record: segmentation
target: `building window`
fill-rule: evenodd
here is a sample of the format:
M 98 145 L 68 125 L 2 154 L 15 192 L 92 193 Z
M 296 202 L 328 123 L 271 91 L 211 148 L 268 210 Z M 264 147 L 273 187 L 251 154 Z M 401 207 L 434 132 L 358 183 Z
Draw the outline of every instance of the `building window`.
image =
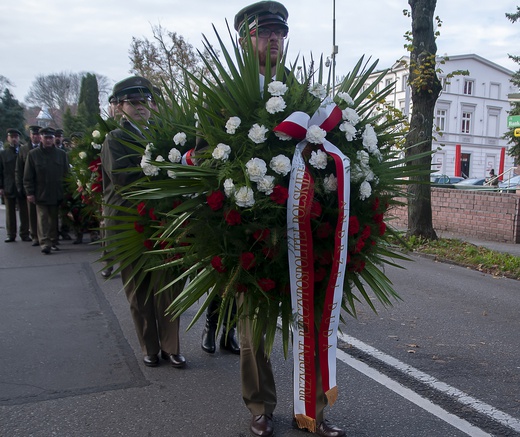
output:
M 445 77 L 440 77 L 440 81 L 442 86 L 442 91 L 447 92 L 449 92 L 449 80 Z
M 465 134 L 470 134 L 471 132 L 471 123 L 472 113 L 470 112 L 462 112 L 462 119 L 461 132 Z
M 402 78 L 402 85 L 401 89 L 402 91 L 406 91 L 408 83 L 408 75 L 403 75 Z
M 474 81 L 472 80 L 464 80 L 464 87 L 463 94 L 466 95 L 474 95 Z
M 500 83 L 490 83 L 490 98 L 493 99 L 500 99 Z
M 436 112 L 436 117 L 435 124 L 437 129 L 442 132 L 445 132 L 446 130 L 447 110 L 445 109 L 437 109 Z
M 499 138 L 499 130 L 500 116 L 501 112 L 499 108 L 488 108 L 487 121 L 487 136 L 492 137 Z
M 387 87 L 391 85 L 392 83 L 392 79 L 388 78 L 385 81 L 385 87 Z

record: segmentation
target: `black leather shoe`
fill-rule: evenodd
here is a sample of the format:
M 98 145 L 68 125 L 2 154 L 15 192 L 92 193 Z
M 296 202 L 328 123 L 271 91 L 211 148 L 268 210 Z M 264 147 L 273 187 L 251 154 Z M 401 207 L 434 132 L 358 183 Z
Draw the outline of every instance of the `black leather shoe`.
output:
M 13 238 L 9 237 L 5 239 L 4 242 L 8 243 L 10 242 L 14 242 L 15 240 L 15 238 Z
M 236 338 L 236 330 L 237 329 L 233 328 L 229 330 L 228 329 L 227 333 L 223 333 L 220 340 L 220 348 L 234 354 L 240 355 L 240 348 L 238 342 Z
M 207 321 L 202 334 L 202 341 L 201 346 L 204 351 L 211 354 L 215 353 L 216 347 L 216 330 L 217 326 L 213 323 L 210 323 Z
M 103 278 L 107 278 L 111 276 L 113 269 L 112 267 L 109 267 L 101 271 L 101 275 Z
M 172 366 L 177 368 L 181 368 L 185 366 L 186 364 L 186 360 L 184 356 L 180 354 L 169 354 L 165 351 L 161 351 L 161 357 L 165 360 L 169 361 Z
M 159 360 L 158 355 L 148 355 L 143 358 L 143 359 L 145 366 L 150 367 L 157 367 L 159 364 Z
M 253 435 L 258 436 L 265 437 L 269 437 L 273 435 L 274 431 L 272 417 L 272 415 L 261 414 L 263 415 L 253 415 L 250 426 L 250 430 Z
M 48 246 L 46 246 L 41 249 L 41 252 L 45 254 L 50 254 L 51 250 L 52 249 Z
M 78 237 L 71 243 L 75 245 L 79 244 L 82 244 L 83 243 L 83 239 L 82 237 Z
M 66 232 L 61 232 L 61 234 L 60 234 L 62 238 L 62 240 L 70 240 L 72 239 L 70 235 Z
M 56 246 L 57 245 L 52 245 L 51 248 L 52 251 L 58 251 L 61 249 Z
M 25 242 L 29 242 L 33 240 L 28 236 L 24 237 L 22 237 L 21 240 Z
M 39 241 L 37 240 L 33 240 L 32 246 L 39 246 Z
M 342 437 L 346 436 L 345 431 L 334 425 L 330 424 L 324 420 L 318 424 L 315 434 L 321 437 Z M 299 428 L 295 419 L 293 418 L 292 424 L 293 428 L 298 429 L 305 432 L 311 432 L 306 428 Z

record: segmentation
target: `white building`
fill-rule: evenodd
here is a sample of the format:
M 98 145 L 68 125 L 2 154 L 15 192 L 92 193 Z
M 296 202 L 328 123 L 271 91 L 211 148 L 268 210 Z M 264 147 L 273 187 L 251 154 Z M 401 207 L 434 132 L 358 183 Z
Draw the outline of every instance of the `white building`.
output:
M 485 178 L 493 168 L 498 175 L 514 167 L 513 158 L 508 155 L 507 150 L 510 146 L 507 140 L 502 138 L 507 130 L 507 117 L 511 106 L 507 95 L 519 92 L 510 82 L 513 72 L 475 54 L 464 55 L 450 56 L 443 65 L 438 66 L 443 70 L 438 75 L 443 84 L 443 90 L 436 103 L 434 125 L 439 132 L 435 132 L 432 148 L 436 150 L 432 158 L 432 167 L 440 174 L 445 174 L 450 176 L 459 175 L 472 178 Z M 411 114 L 411 90 L 407 84 L 408 74 L 408 57 L 403 57 L 405 64 L 398 62 L 390 69 L 384 80 L 386 85 L 396 81 L 395 92 L 386 99 L 408 116 Z M 468 76 L 458 75 L 447 79 L 447 74 L 463 69 L 469 71 Z

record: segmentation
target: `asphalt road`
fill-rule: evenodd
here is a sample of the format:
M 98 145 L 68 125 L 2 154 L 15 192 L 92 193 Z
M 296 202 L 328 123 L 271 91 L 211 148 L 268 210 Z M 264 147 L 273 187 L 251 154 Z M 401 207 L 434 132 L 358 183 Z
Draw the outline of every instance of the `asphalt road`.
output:
M 143 364 L 119 277 L 105 282 L 99 274 L 98 246 L 61 244 L 61 251 L 45 256 L 29 243 L 18 242 L 0 245 L 0 437 L 129 436 L 215 437 L 248 436 L 249 413 L 241 401 L 238 357 L 219 351 L 214 355 L 205 354 L 200 347 L 201 321 L 182 335 L 182 351 L 189 363 L 185 369 L 174 369 L 164 364 L 157 368 L 146 368 Z M 389 309 L 381 309 L 376 315 L 366 306 L 359 307 L 358 319 L 348 318 L 342 334 L 338 356 L 339 399 L 326 415 L 331 421 L 344 427 L 350 437 L 403 437 L 520 436 L 520 351 L 518 338 L 520 306 L 520 283 L 415 256 L 404 270 L 390 268 L 386 271 L 403 299 Z M 279 343 L 273 354 L 279 400 L 275 415 L 275 436 L 295 437 L 306 435 L 292 428 L 291 360 L 284 361 Z M 181 319 L 184 328 L 195 313 L 195 309 Z M 0 227 L 4 224 L 4 211 L 0 208 Z

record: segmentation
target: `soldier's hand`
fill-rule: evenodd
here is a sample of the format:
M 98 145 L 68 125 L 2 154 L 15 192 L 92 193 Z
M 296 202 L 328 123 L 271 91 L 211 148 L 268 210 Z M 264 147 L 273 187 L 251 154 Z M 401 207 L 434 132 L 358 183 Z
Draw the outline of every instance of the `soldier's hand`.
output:
M 32 203 L 35 203 L 35 196 L 33 195 L 28 195 L 27 198 L 28 201 Z

